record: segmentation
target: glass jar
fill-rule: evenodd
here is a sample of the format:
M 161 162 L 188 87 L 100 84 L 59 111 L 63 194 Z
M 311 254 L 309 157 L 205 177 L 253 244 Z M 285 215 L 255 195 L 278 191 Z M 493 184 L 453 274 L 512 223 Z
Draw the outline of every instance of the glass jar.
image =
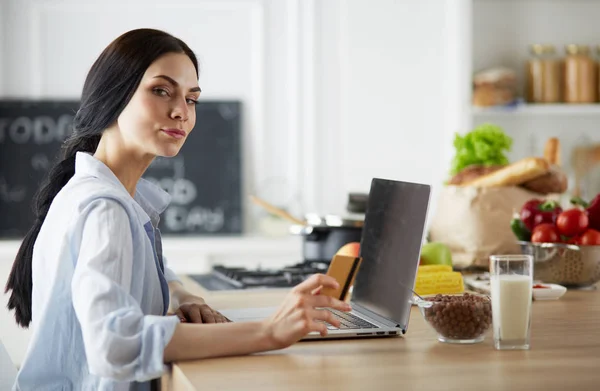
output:
M 526 77 L 526 100 L 530 103 L 555 103 L 562 102 L 562 91 L 561 84 L 562 72 L 561 61 L 556 55 L 555 47 L 551 45 L 534 44 L 530 46 L 531 57 L 526 63 L 526 67 L 525 71 Z
M 600 101 L 600 45 L 597 45 L 596 50 L 596 78 L 598 83 L 597 88 L 597 100 Z
M 567 103 L 596 103 L 598 91 L 597 80 L 596 62 L 590 55 L 590 48 L 586 45 L 577 45 L 571 44 L 566 46 L 566 54 L 564 62 L 564 101 Z

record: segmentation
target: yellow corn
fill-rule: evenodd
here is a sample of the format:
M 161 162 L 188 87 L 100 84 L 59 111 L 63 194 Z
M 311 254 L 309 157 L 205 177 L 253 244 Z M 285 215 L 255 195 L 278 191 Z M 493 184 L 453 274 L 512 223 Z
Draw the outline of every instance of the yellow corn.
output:
M 421 265 L 419 266 L 418 267 L 418 273 L 423 273 L 428 272 L 426 273 L 437 272 L 451 272 L 453 271 L 452 266 L 448 265 Z
M 462 274 L 458 272 L 443 272 L 439 273 L 418 273 L 417 275 L 415 287 L 415 292 L 420 295 L 441 294 L 452 294 L 464 292 L 464 286 Z

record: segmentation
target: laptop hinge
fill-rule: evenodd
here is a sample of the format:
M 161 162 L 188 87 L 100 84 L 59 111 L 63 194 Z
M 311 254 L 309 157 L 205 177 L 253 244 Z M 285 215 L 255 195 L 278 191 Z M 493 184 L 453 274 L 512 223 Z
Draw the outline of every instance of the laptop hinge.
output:
M 353 309 L 358 312 L 363 313 L 378 322 L 388 327 L 397 328 L 402 327 L 396 322 L 387 318 L 383 317 L 361 305 L 351 300 L 351 305 Z

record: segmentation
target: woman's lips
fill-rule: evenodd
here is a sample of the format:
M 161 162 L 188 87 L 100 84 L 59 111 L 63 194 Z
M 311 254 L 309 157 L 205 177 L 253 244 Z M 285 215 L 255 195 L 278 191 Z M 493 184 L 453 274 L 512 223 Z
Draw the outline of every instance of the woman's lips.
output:
M 170 136 L 175 138 L 178 139 L 184 138 L 186 136 L 186 132 L 182 130 L 173 128 L 168 128 L 170 129 L 162 129 L 163 133 L 164 132 Z

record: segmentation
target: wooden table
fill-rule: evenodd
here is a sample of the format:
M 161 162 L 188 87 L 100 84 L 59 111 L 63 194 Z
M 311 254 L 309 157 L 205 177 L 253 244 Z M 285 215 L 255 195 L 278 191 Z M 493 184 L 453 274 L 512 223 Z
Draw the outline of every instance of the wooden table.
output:
M 493 349 L 491 329 L 482 343 L 470 345 L 455 345 L 438 342 L 435 333 L 424 321 L 417 308 L 413 308 L 407 334 L 401 337 L 300 342 L 283 350 L 245 356 L 180 362 L 173 365 L 172 372 L 163 378 L 163 387 L 174 391 L 187 390 L 411 390 L 600 390 L 600 289 L 593 291 L 569 291 L 559 301 L 534 301 L 533 310 L 531 351 L 497 351 Z M 182 277 L 187 289 L 206 298 L 207 302 L 218 309 L 251 306 L 269 306 L 279 304 L 286 291 L 246 292 L 207 292 L 187 277 Z

